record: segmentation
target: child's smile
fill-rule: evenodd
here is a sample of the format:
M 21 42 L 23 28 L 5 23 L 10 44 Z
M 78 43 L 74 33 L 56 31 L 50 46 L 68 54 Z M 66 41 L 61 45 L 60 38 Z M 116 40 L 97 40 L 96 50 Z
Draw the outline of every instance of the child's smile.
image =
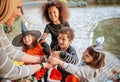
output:
M 59 10 L 55 7 L 57 6 L 52 6 L 48 9 L 48 13 L 50 18 L 53 22 L 54 23 L 59 23 L 60 22 L 59 19 Z

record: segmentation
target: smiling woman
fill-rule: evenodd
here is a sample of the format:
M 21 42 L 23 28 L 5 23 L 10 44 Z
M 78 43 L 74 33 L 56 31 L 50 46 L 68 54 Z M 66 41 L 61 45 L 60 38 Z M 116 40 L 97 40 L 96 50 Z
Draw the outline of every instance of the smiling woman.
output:
M 8 21 L 11 16 L 13 14 L 13 12 L 15 10 L 15 8 L 18 8 L 16 7 L 17 6 L 16 4 L 18 3 L 18 0 L 14 0 L 14 5 L 13 2 L 11 0 L 7 0 L 7 1 L 6 0 L 1 0 L 1 3 L 2 5 L 0 5 L 0 24 L 2 24 Z M 19 5 L 21 5 L 22 6 L 22 0 L 19 0 L 20 2 L 19 2 Z M 8 13 L 10 13 L 8 14 Z M 15 3 L 16 3 L 16 4 Z
M 9 19 L 7 20 L 6 24 L 9 26 L 13 26 L 14 24 L 15 19 L 20 16 L 21 16 L 21 10 L 20 10 L 22 6 L 23 2 L 23 0 L 19 0 L 19 2 L 17 6 L 18 7 L 14 8 L 13 12 Z M 14 7 L 15 4 L 16 7 L 15 3 L 11 8 Z

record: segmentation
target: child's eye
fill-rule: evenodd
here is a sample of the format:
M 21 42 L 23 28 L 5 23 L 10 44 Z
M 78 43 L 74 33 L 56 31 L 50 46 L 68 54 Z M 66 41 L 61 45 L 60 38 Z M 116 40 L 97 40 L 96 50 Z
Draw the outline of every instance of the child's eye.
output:
M 56 13 L 55 11 L 54 13 Z
M 66 39 L 63 39 L 64 42 Z
M 51 14 L 51 12 L 48 12 L 48 14 Z

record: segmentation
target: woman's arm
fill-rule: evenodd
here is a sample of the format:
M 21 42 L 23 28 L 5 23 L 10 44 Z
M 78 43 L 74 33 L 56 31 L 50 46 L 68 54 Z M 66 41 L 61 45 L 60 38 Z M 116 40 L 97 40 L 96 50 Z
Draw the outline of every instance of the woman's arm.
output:
M 9 56 L 5 55 L 7 54 L 5 53 L 3 48 L 1 46 L 0 49 L 0 79 L 12 79 L 10 80 L 24 78 L 25 77 L 33 74 L 37 71 L 41 69 L 41 67 L 38 63 L 38 65 L 32 65 L 24 66 L 26 65 L 20 66 L 15 65 L 11 59 L 10 60 Z
M 24 54 L 21 60 L 21 61 L 26 62 L 33 63 L 40 62 L 41 58 L 39 56 L 35 56 L 29 55 L 25 53 L 24 52 L 25 56 Z
M 26 54 L 19 50 L 15 49 L 15 48 L 11 43 L 11 42 L 7 37 L 2 27 L 0 25 L 0 47 L 1 45 L 4 50 L 7 56 L 8 55 L 11 59 L 25 62 L 30 62 L 34 63 L 35 62 L 39 62 L 40 58 L 38 57 L 31 56 Z
M 14 80 L 23 78 L 31 75 L 38 71 L 42 68 L 41 64 L 29 65 L 25 66 L 27 65 L 19 66 L 15 65 L 11 59 L 10 60 L 9 55 L 8 57 L 1 46 L 0 48 L 0 81 L 3 79 L 7 79 Z M 47 63 L 43 63 L 43 66 L 49 68 L 51 65 Z
M 67 63 L 55 57 L 50 56 L 48 60 L 52 65 L 58 65 L 62 67 L 64 69 L 66 69 L 64 70 L 70 73 L 78 76 L 79 77 L 85 78 L 89 78 L 89 79 L 93 77 L 94 73 L 94 69 L 86 65 L 87 66 L 80 66 L 74 65 L 70 63 Z

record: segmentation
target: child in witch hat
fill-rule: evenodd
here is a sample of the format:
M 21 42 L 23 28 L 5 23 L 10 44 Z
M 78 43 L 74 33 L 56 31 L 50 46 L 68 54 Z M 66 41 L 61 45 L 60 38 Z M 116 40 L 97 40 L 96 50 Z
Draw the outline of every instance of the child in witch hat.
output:
M 13 39 L 12 43 L 14 46 L 18 46 L 18 47 L 22 46 L 22 51 L 30 55 L 38 56 L 42 59 L 41 60 L 40 62 L 44 62 L 45 60 L 45 55 L 49 55 L 50 54 L 46 54 L 45 50 L 50 50 L 48 49 L 49 47 L 45 42 L 41 42 L 41 44 L 38 42 L 39 37 L 40 39 L 41 33 L 42 32 L 35 30 L 27 30 L 27 29 L 23 21 L 21 21 L 21 27 L 22 33 L 18 35 Z M 46 72 L 46 68 L 43 68 L 43 69 L 35 73 L 36 79 L 37 77 L 38 82 L 41 82 L 41 78 L 43 77 Z M 25 62 L 26 65 L 32 64 L 34 63 L 31 63 Z M 47 47 L 45 46 L 43 47 L 42 45 L 47 45 Z

